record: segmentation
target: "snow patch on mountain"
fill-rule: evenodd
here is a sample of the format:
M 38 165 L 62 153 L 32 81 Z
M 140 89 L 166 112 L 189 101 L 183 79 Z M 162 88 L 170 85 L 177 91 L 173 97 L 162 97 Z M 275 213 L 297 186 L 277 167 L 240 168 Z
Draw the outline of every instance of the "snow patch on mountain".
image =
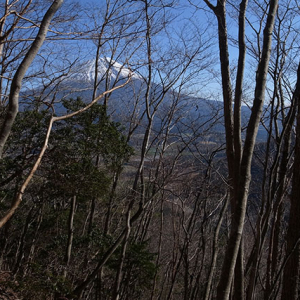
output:
M 100 80 L 108 75 L 112 81 L 113 80 L 120 79 L 124 79 L 128 78 L 131 73 L 131 78 L 141 79 L 141 76 L 136 73 L 131 71 L 130 69 L 119 63 L 113 60 L 108 57 L 104 58 L 100 58 L 98 61 L 98 67 L 97 65 L 98 73 L 98 80 Z M 93 83 L 95 79 L 96 60 L 90 60 L 81 64 L 75 68 L 75 70 L 71 76 L 72 80 L 84 82 Z

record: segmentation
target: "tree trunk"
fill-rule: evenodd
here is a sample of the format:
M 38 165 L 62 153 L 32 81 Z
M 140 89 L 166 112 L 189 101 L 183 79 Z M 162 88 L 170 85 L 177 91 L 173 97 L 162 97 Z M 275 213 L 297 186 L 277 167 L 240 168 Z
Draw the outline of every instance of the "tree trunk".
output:
M 218 241 L 219 233 L 223 220 L 227 207 L 229 201 L 228 200 L 228 196 L 226 196 L 225 202 L 221 211 L 219 219 L 217 225 L 214 235 L 213 244 L 213 249 L 212 258 L 209 275 L 208 280 L 206 287 L 205 296 L 204 300 L 209 300 L 211 291 L 212 283 L 215 270 L 217 265 L 218 245 Z
M 267 75 L 271 49 L 271 41 L 273 28 L 278 5 L 278 0 L 271 0 L 266 25 L 264 31 L 264 36 L 262 56 L 258 66 L 257 76 L 256 77 L 255 98 L 253 104 L 252 111 L 248 125 L 243 151 L 240 169 L 238 189 L 232 225 L 229 239 L 223 263 L 222 272 L 217 291 L 218 299 L 229 299 L 229 297 L 234 271 L 239 250 L 244 226 L 245 217 L 248 194 L 251 177 L 251 165 L 254 147 L 264 100 Z
M 74 220 L 76 204 L 76 195 L 75 195 L 72 197 L 70 210 L 68 224 L 68 238 L 65 256 L 64 260 L 65 264 L 65 268 L 64 270 L 63 277 L 66 278 L 67 274 L 67 269 L 69 265 L 71 256 L 73 242 L 74 230 Z
M 122 271 L 125 261 L 127 247 L 128 245 L 131 228 L 130 223 L 130 211 L 128 211 L 127 216 L 127 221 L 126 219 L 127 224 L 126 233 L 124 237 L 120 259 L 120 260 L 116 277 L 114 290 L 112 298 L 114 300 L 119 300 L 120 296 L 120 289 L 122 277 Z

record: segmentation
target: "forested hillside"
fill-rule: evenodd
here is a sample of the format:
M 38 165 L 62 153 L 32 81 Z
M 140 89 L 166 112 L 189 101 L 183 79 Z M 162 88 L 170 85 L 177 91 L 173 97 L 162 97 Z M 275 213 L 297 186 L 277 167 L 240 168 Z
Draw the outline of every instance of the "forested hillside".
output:
M 299 4 L 295 1 L 228 1 L 114 0 L 89 1 L 61 0 L 3 0 L 0 4 L 0 299 L 57 299 L 123 300 L 144 299 L 203 300 L 300 299 L 300 123 Z

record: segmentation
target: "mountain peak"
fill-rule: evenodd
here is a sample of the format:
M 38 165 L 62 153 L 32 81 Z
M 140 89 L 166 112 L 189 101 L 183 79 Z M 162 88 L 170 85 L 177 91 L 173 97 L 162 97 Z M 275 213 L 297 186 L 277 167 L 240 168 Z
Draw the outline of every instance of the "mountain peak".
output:
M 98 59 L 98 67 L 97 65 L 98 73 L 98 79 L 104 78 L 108 73 L 112 80 L 127 78 L 131 72 L 132 78 L 141 79 L 140 75 L 132 71 L 123 64 L 117 62 L 108 57 L 102 57 Z M 89 60 L 80 64 L 71 75 L 72 80 L 76 80 L 77 81 L 90 83 L 94 82 L 95 76 L 96 65 L 96 61 L 95 59 Z

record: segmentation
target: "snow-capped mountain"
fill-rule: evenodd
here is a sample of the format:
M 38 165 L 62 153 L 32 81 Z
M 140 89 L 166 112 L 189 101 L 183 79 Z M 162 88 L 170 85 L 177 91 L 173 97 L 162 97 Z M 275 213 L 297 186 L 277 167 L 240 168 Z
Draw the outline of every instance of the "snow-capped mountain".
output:
M 164 94 L 164 87 L 157 83 L 152 83 L 150 93 L 149 108 L 150 114 L 155 113 L 153 121 L 153 128 L 159 130 L 170 114 L 172 114 L 176 123 L 175 129 L 182 132 L 191 131 L 193 126 L 201 126 L 198 124 L 205 124 L 202 128 L 204 131 L 212 127 L 214 132 L 224 134 L 224 130 L 222 114 L 222 103 L 217 101 L 203 99 L 182 94 L 180 96 L 176 91 L 170 90 Z M 132 79 L 125 87 L 116 90 L 111 94 L 107 100 L 107 108 L 109 113 L 113 119 L 121 123 L 126 127 L 135 126 L 134 124 L 139 124 L 141 129 L 147 122 L 146 104 L 145 96 L 147 87 L 143 77 L 121 64 L 108 58 L 100 58 L 97 65 L 98 75 L 98 96 L 107 89 L 107 84 L 111 87 L 122 83 L 127 79 L 130 73 Z M 42 91 L 49 97 L 49 101 L 54 109 L 56 115 L 62 115 L 67 113 L 61 103 L 61 99 L 67 99 L 80 97 L 88 103 L 92 100 L 94 87 L 96 64 L 95 60 L 89 60 L 75 67 L 72 72 L 65 77 L 61 84 L 55 92 L 55 103 L 51 95 L 51 89 Z M 242 109 L 245 116 L 245 120 L 249 118 L 250 109 Z M 32 94 L 37 94 L 35 89 Z M 27 99 L 31 96 L 26 95 Z
M 145 81 L 142 76 L 132 71 L 128 67 L 106 57 L 98 60 L 97 68 L 98 96 L 107 89 L 107 84 L 111 87 L 122 83 L 131 75 L 131 81 L 124 87 L 115 91 L 109 96 L 107 109 L 114 119 L 126 126 L 133 123 L 141 125 L 143 127 L 147 122 L 146 106 L 145 97 L 147 87 Z M 186 95 L 178 95 L 176 91 L 170 90 L 165 93 L 162 84 L 156 83 L 152 83 L 149 98 L 150 114 L 155 113 L 153 127 L 159 129 L 166 120 L 170 112 L 177 121 L 177 130 L 184 131 L 198 120 L 205 123 L 214 116 L 216 116 L 216 112 L 221 112 L 220 106 L 220 102 L 197 98 Z M 59 115 L 66 113 L 58 100 L 64 98 L 64 99 L 80 97 L 88 103 L 92 100 L 96 68 L 96 60 L 89 60 L 74 67 L 72 72 L 64 79 L 62 84 L 59 89 L 59 94 L 55 95 L 59 102 L 55 106 L 55 113 Z M 223 130 L 222 124 L 218 131 Z
M 97 71 L 98 69 L 98 81 L 105 77 L 109 76 L 111 80 L 114 80 L 128 78 L 130 74 L 132 79 L 141 79 L 141 76 L 136 73 L 132 71 L 124 65 L 121 64 L 113 60 L 108 57 L 98 59 Z M 88 83 L 94 83 L 95 78 L 96 66 L 96 60 L 89 60 L 76 66 L 75 66 L 74 70 L 68 77 L 69 80 L 73 80 Z

